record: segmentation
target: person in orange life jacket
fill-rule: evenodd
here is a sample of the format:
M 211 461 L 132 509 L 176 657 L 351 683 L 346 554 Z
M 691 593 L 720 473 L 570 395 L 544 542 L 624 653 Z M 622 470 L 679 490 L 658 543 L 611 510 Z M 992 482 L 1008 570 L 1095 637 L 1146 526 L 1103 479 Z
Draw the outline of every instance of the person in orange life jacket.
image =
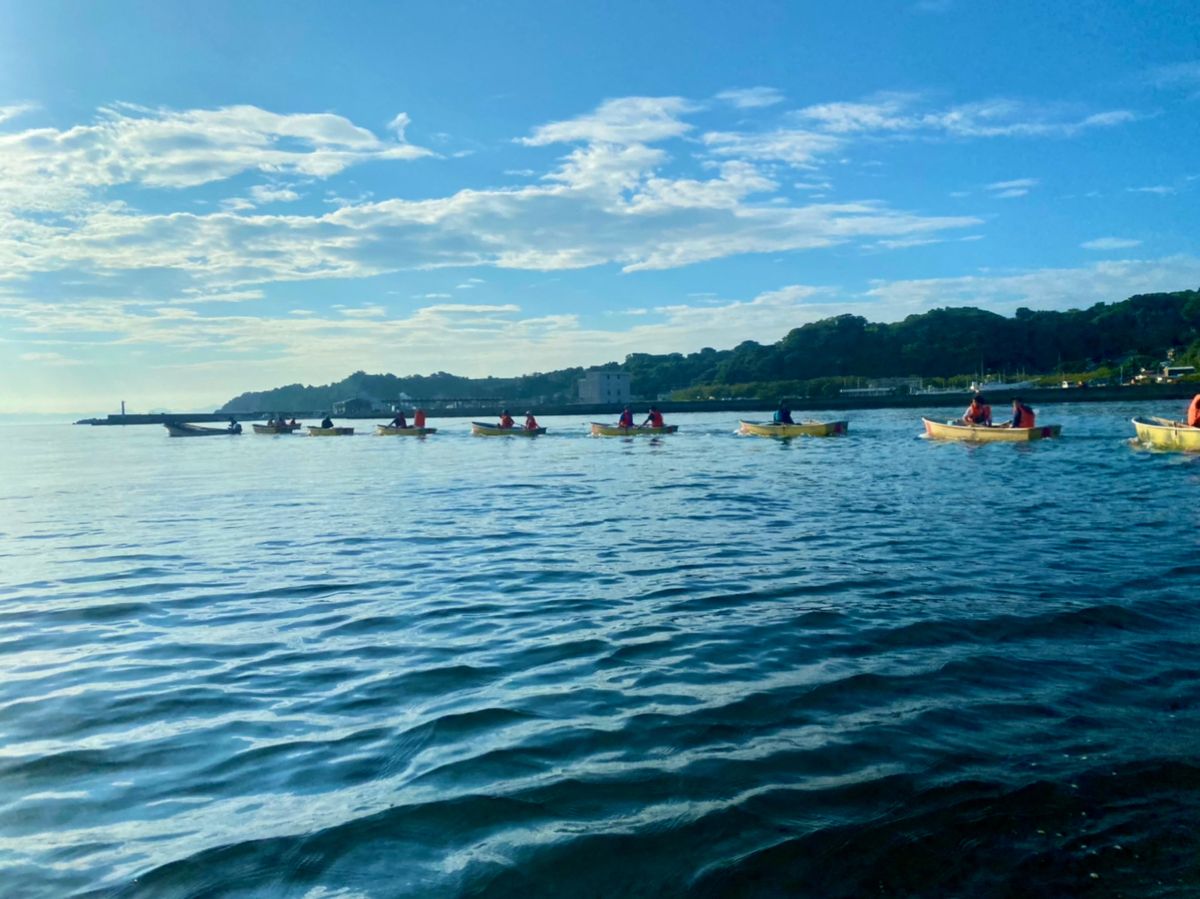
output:
M 527 411 L 523 429 L 530 430 L 538 430 L 540 427 L 536 419 L 531 411 Z
M 515 424 L 514 420 L 510 415 L 507 409 L 503 409 L 500 416 L 499 427 L 503 429 L 509 429 L 513 428 Z
M 418 407 L 414 412 L 414 427 L 423 429 L 426 425 L 426 414 L 424 410 Z
M 634 426 L 633 414 L 629 408 L 630 407 L 625 407 L 618 421 L 618 427 L 623 428 L 633 428 Z
M 397 413 L 393 419 L 389 424 L 390 427 L 402 429 L 407 429 L 408 425 L 405 417 L 402 411 L 397 411 Z
M 1032 408 L 1025 404 L 1021 398 L 1014 398 L 1012 402 L 1013 414 L 1013 419 L 1004 425 L 1004 427 L 1028 429 L 1035 427 L 1035 412 Z
M 1186 421 L 1189 426 L 1200 428 L 1200 394 L 1196 394 L 1193 398 L 1188 408 Z
M 982 394 L 976 394 L 973 398 L 970 405 L 963 415 L 961 420 L 967 425 L 981 425 L 990 427 L 992 423 L 991 407 L 987 405 Z
M 786 401 L 781 401 L 778 408 L 773 417 L 773 421 L 778 424 L 794 424 L 790 409 Z
M 646 427 L 648 423 L 652 428 L 664 428 L 663 414 L 654 406 L 650 406 L 648 417 L 643 422 L 641 427 Z

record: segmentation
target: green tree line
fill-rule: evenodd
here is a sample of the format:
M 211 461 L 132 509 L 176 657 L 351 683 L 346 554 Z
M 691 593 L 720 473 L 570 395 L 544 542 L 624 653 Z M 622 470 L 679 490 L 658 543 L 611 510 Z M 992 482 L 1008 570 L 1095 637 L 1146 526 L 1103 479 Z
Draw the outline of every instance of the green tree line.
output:
M 631 354 L 622 362 L 596 367 L 629 372 L 634 396 L 652 398 L 677 393 L 681 398 L 719 391 L 723 395 L 768 396 L 783 393 L 798 395 L 835 391 L 859 378 L 911 377 L 950 379 L 988 372 L 1026 373 L 1087 372 L 1106 366 L 1152 367 L 1172 352 L 1177 363 L 1200 365 L 1200 290 L 1138 295 L 1114 304 L 1098 303 L 1085 310 L 1035 311 L 1021 307 L 1012 318 L 970 307 L 937 309 L 893 323 L 873 323 L 860 316 L 842 315 L 799 326 L 770 346 L 747 340 L 731 350 L 702 349 L 690 354 Z M 442 372 L 426 376 L 370 375 L 360 371 L 335 384 L 316 386 L 295 384 L 268 391 L 242 394 L 225 405 L 222 411 L 327 410 L 336 401 L 364 395 L 392 403 L 405 394 L 417 400 L 465 398 L 550 404 L 575 401 L 582 367 L 509 378 L 465 378 Z

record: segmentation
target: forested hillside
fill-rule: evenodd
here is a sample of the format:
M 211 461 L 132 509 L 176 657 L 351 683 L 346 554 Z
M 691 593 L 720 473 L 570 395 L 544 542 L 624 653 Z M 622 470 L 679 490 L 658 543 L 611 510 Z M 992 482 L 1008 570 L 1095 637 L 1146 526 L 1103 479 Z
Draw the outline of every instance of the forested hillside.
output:
M 630 373 L 635 396 L 650 398 L 703 385 L 707 386 L 811 382 L 822 379 L 901 377 L 944 378 L 988 372 L 1026 373 L 1085 372 L 1107 365 L 1154 366 L 1172 350 L 1177 361 L 1200 366 L 1200 291 L 1138 295 L 1116 304 L 1099 303 L 1085 310 L 1035 312 L 1023 307 L 1011 318 L 974 308 L 937 309 L 893 323 L 872 323 L 859 316 L 843 315 L 803 325 L 770 346 L 748 341 L 730 350 L 702 349 L 692 354 L 630 354 L 624 362 L 601 366 Z M 574 401 L 582 367 L 510 378 L 464 378 L 442 372 L 427 376 L 368 375 L 360 370 L 341 382 L 322 386 L 291 385 L 260 393 L 245 393 L 226 404 L 222 411 L 236 412 L 281 409 L 317 410 L 330 408 L 335 401 L 362 396 L 390 403 L 404 394 L 416 400 L 461 398 L 558 403 Z

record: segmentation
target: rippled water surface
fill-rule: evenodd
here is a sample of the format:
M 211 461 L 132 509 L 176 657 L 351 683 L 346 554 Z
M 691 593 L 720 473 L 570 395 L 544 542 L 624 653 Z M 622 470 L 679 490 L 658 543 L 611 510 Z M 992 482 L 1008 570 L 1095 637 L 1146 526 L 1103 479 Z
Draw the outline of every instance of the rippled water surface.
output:
M 1200 888 L 1200 553 L 1200 458 L 1133 449 L 1129 416 L 1179 411 L 1112 405 L 1043 408 L 1040 420 L 1064 424 L 1061 441 L 972 447 L 919 440 L 919 411 L 853 412 L 848 438 L 783 442 L 733 436 L 736 415 L 675 416 L 681 433 L 661 440 L 589 439 L 579 418 L 549 418 L 550 435 L 534 440 L 472 438 L 458 419 L 429 439 L 265 437 L 170 439 L 160 427 L 99 428 L 9 424 L 0 429 L 0 889 L 3 896 L 528 896 L 1195 895 Z

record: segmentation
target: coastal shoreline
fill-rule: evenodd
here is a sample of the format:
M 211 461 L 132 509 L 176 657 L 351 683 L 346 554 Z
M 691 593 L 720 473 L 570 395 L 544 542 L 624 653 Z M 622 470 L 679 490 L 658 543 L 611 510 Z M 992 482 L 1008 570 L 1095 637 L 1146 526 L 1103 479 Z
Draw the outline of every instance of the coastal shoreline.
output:
M 999 408 L 1018 396 L 1035 407 L 1069 403 L 1186 401 L 1200 391 L 1200 382 L 1096 388 L 1052 388 L 988 391 L 984 388 L 987 399 L 994 408 Z M 964 407 L 970 400 L 971 390 L 950 393 L 840 397 L 787 398 L 793 411 L 833 410 L 840 411 L 892 408 L 939 408 Z M 614 415 L 620 413 L 625 403 L 541 405 L 498 399 L 469 405 L 442 406 L 435 401 L 409 401 L 404 408 L 422 407 L 430 418 L 467 418 L 490 417 L 505 406 L 534 409 L 538 415 Z M 80 425 L 107 426 L 154 425 L 177 421 L 198 422 L 227 421 L 232 417 L 242 421 L 266 420 L 281 410 L 264 410 L 256 412 L 183 412 L 112 415 L 102 418 L 87 418 L 74 422 Z M 633 400 L 627 405 L 636 408 L 646 407 L 652 402 L 666 415 L 700 412 L 726 412 L 771 413 L 778 403 L 761 399 L 712 399 L 686 402 Z M 390 416 L 390 412 L 379 411 L 335 416 L 340 420 L 378 420 Z M 285 416 L 301 419 L 322 418 L 328 410 L 282 410 Z

